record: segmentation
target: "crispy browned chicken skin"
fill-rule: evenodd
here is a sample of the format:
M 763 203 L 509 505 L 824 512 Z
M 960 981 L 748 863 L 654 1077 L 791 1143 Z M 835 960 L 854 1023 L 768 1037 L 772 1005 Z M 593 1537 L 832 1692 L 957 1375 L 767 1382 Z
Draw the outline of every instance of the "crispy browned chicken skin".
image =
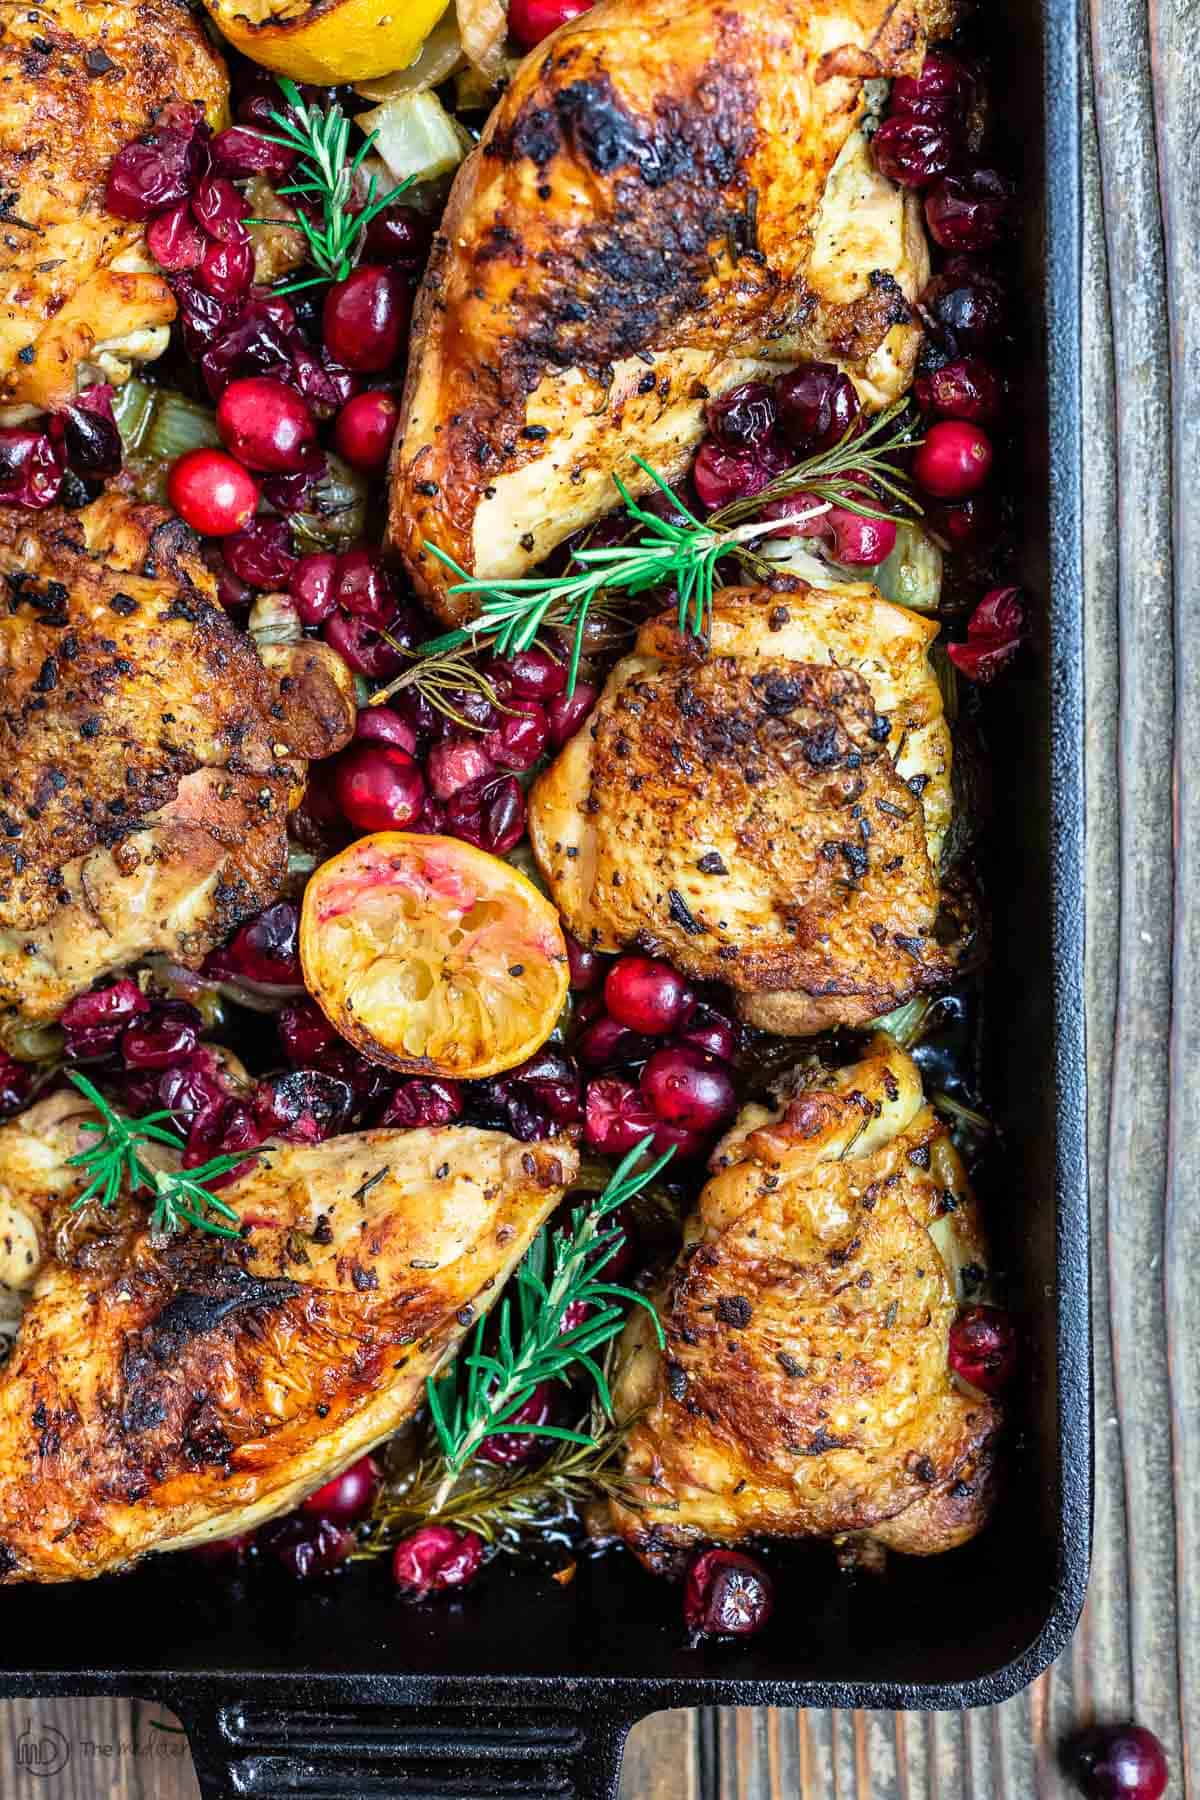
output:
M 215 123 L 226 105 L 227 81 L 223 62 L 184 4 L 171 0 L 42 0 L 33 6 L 6 3 L 0 37 L 0 189 L 4 198 L 0 227 L 0 422 L 64 404 L 74 396 L 81 368 L 90 368 L 91 379 L 122 380 L 131 362 L 162 353 L 176 308 L 169 287 L 145 253 L 143 225 L 114 217 L 104 209 L 105 178 L 116 150 L 146 132 L 168 102 L 197 100 Z
M 300 790 L 307 760 L 328 755 L 349 738 L 355 697 L 343 663 L 322 645 L 305 643 L 260 654 L 215 601 L 215 585 L 189 530 L 168 512 L 112 492 L 79 512 L 0 510 L 0 831 L 0 1005 L 33 1020 L 55 1017 L 73 993 L 155 949 L 191 965 L 277 894 L 286 872 L 286 817 Z
M 419 1403 L 426 1381 L 492 1300 L 577 1171 L 576 1151 L 563 1139 L 523 1145 L 500 1132 L 463 1128 L 362 1132 L 312 1146 L 274 1144 L 223 1195 L 250 1228 L 237 1243 L 194 1231 L 160 1240 L 148 1233 L 146 1204 L 124 1200 L 113 1213 L 69 1210 L 85 1181 L 66 1159 L 92 1142 L 90 1106 L 73 1091 L 52 1096 L 0 1129 L 0 1281 L 30 1294 L 14 1348 L 0 1371 L 0 1580 L 64 1581 L 119 1569 L 145 1553 L 237 1534 L 289 1508 L 399 1426 Z M 170 1151 L 144 1159 L 170 1167 Z
M 860 131 L 870 79 L 918 70 L 928 33 L 947 22 L 943 0 L 606 0 L 557 32 L 524 61 L 458 176 L 417 304 L 406 398 L 406 427 L 394 453 L 391 534 L 422 593 L 447 620 L 469 614 L 474 603 L 446 592 L 454 578 L 424 548 L 427 539 L 480 576 L 516 575 L 615 503 L 614 470 L 641 492 L 650 482 L 631 461 L 638 451 L 671 480 L 683 473 L 703 429 L 704 399 L 802 357 L 835 357 L 851 372 L 869 405 L 883 405 L 907 387 L 920 336 L 910 308 L 929 271 L 918 202 L 876 174 Z
M 666 614 L 642 627 L 634 652 L 615 666 L 592 717 L 537 782 L 530 796 L 530 836 L 537 860 L 568 926 L 583 942 L 610 951 L 632 944 L 669 957 L 689 974 L 730 984 L 744 1018 L 769 1030 L 801 1034 L 878 1017 L 917 993 L 946 984 L 952 966 L 932 934 L 939 907 L 938 862 L 950 812 L 951 741 L 937 681 L 927 656 L 937 625 L 859 584 L 816 589 L 797 582 L 793 591 L 726 589 L 716 596 L 709 653 Z
M 713 1174 L 685 1231 L 685 1247 L 656 1299 L 667 1345 L 662 1354 L 645 1319 L 633 1318 L 622 1338 L 615 1401 L 619 1417 L 632 1418 L 625 1469 L 639 1505 L 613 1505 L 611 1523 L 649 1566 L 672 1573 L 689 1547 L 703 1541 L 731 1543 L 758 1536 L 854 1538 L 914 1554 L 934 1554 L 967 1540 L 985 1523 L 992 1498 L 998 1409 L 956 1386 L 948 1367 L 948 1333 L 957 1309 L 987 1277 L 977 1209 L 945 1127 L 924 1101 L 917 1067 L 891 1039 L 879 1034 L 862 1061 L 799 1091 L 777 1112 L 748 1106 L 712 1159 Z

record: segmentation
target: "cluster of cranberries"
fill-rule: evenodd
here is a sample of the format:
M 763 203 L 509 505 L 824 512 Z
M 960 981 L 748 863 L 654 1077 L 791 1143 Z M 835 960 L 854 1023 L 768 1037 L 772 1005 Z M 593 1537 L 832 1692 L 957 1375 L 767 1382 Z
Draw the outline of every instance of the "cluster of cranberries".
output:
M 87 481 L 116 473 L 121 465 L 122 447 L 112 408 L 112 388 L 106 384 L 97 384 L 83 391 L 70 405 L 49 416 L 44 426 L 0 427 L 0 502 L 19 505 L 34 511 L 61 499 L 69 470 Z

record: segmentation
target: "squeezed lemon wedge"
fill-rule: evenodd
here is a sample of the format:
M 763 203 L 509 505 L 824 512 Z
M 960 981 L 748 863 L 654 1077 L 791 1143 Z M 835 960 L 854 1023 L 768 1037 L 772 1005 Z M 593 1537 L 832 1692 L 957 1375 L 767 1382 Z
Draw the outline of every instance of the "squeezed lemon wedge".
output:
M 413 60 L 425 39 L 444 13 L 449 0 L 295 0 L 205 0 L 206 6 L 224 37 L 251 60 L 297 81 L 328 85 L 371 79 L 403 69 Z

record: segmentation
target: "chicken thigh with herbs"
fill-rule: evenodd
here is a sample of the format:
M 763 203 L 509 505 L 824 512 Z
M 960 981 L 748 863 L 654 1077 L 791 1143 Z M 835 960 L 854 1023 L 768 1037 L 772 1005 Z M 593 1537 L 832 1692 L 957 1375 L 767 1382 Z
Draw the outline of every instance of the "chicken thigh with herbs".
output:
M 81 379 L 124 381 L 132 363 L 161 355 L 176 308 L 169 286 L 146 253 L 143 224 L 115 217 L 105 209 L 105 183 L 112 158 L 122 146 L 149 130 L 169 102 L 198 101 L 212 124 L 224 113 L 228 89 L 224 63 L 181 0 L 37 0 L 37 4 L 5 6 L 0 63 L 0 424 L 18 423 L 35 413 L 60 408 L 74 398 Z
M 624 1470 L 637 1505 L 614 1502 L 610 1522 L 649 1567 L 675 1573 L 686 1550 L 700 1542 L 736 1543 L 757 1536 L 838 1538 L 844 1545 L 930 1555 L 965 1542 L 986 1522 L 995 1486 L 996 1405 L 957 1386 L 948 1365 L 949 1330 L 961 1302 L 977 1297 L 987 1263 L 976 1206 L 946 1127 L 923 1099 L 919 1071 L 893 1040 L 879 1033 L 861 1061 L 832 1075 L 812 1074 L 777 1111 L 748 1106 L 712 1158 L 713 1173 L 685 1230 L 684 1250 L 655 1297 L 667 1344 L 662 1352 L 645 1317 L 633 1317 L 621 1340 L 614 1397 L 618 1417 L 631 1420 Z
M 191 966 L 279 893 L 287 868 L 286 816 L 301 792 L 307 760 L 329 755 L 350 738 L 355 716 L 353 682 L 340 659 L 322 644 L 306 642 L 259 651 L 216 602 L 214 581 L 188 528 L 170 514 L 112 491 L 79 512 L 0 510 L 0 576 L 6 595 L 0 631 L 0 1007 L 31 1021 L 55 1018 L 72 995 L 154 950 Z
M 577 1172 L 577 1155 L 565 1139 L 522 1144 L 500 1132 L 461 1127 L 356 1133 L 312 1146 L 271 1143 L 221 1195 L 249 1228 L 231 1241 L 195 1229 L 165 1238 L 149 1231 L 146 1204 L 123 1197 L 109 1214 L 93 1201 L 72 1213 L 87 1177 L 67 1159 L 95 1142 L 95 1112 L 73 1091 L 53 1095 L 0 1129 L 0 1282 L 29 1296 L 14 1348 L 0 1371 L 0 1581 L 84 1579 L 126 1566 L 147 1551 L 174 1549 L 240 1533 L 290 1508 L 396 1429 L 418 1407 L 426 1382 L 494 1298 Z M 150 1147 L 142 1159 L 163 1169 L 176 1166 L 171 1151 Z
M 728 983 L 743 1017 L 762 1028 L 792 1035 L 865 1022 L 950 979 L 951 961 L 935 939 L 941 850 L 951 813 L 951 742 L 938 683 L 927 654 L 937 625 L 884 599 L 867 583 L 813 589 L 798 581 L 793 589 L 723 589 L 717 593 L 708 648 L 677 630 L 673 612 L 643 625 L 633 653 L 615 666 L 591 718 L 537 782 L 530 796 L 529 828 L 536 859 L 567 925 L 585 945 L 611 952 L 631 944 L 668 957 L 689 975 Z
M 911 307 L 930 271 L 918 200 L 875 171 L 862 129 L 877 79 L 919 70 L 927 39 L 950 22 L 942 0 L 606 0 L 556 32 L 523 62 L 456 179 L 416 308 L 402 436 L 393 455 L 390 533 L 422 594 L 447 621 L 471 615 L 473 599 L 448 593 L 455 578 L 426 548 L 430 541 L 473 575 L 522 575 L 565 538 L 613 509 L 615 471 L 638 493 L 651 481 L 631 460 L 637 452 L 671 480 L 683 475 L 704 429 L 705 399 L 805 358 L 835 359 L 850 373 L 868 407 L 882 407 L 908 388 L 921 333 Z

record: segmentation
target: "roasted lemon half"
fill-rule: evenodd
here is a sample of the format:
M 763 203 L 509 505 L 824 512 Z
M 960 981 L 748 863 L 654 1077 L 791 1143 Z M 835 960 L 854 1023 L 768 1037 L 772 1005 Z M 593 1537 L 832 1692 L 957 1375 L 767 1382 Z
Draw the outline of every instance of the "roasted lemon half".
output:
M 304 894 L 299 945 L 306 985 L 336 1029 L 367 1056 L 402 1071 L 473 1080 L 520 1064 L 546 1041 L 561 1012 L 568 984 L 568 959 L 556 909 L 522 873 L 498 858 L 452 837 L 385 832 L 362 838 L 315 871 Z
M 371 79 L 403 69 L 413 60 L 424 40 L 445 10 L 449 0 L 204 0 L 224 38 L 252 60 L 294 80 L 325 85 Z

